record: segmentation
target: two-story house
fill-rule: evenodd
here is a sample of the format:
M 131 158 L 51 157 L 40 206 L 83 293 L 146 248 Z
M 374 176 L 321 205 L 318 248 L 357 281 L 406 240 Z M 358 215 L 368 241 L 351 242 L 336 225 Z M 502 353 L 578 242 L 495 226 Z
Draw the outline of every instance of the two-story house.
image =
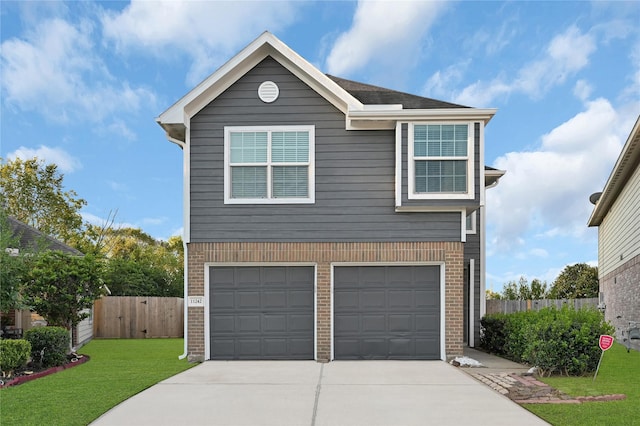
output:
M 591 227 L 598 226 L 598 265 L 600 298 L 601 306 L 605 308 L 605 319 L 616 327 L 616 336 L 619 341 L 640 350 L 640 340 L 636 337 L 630 340 L 629 331 L 633 326 L 640 327 L 640 115 L 636 121 L 605 185 L 603 191 L 592 195 L 591 200 L 595 205 L 588 223 Z
M 184 185 L 185 297 L 185 353 L 191 360 L 218 359 L 443 359 L 462 354 L 463 344 L 477 342 L 484 301 L 484 220 L 485 188 L 494 185 L 504 172 L 484 167 L 484 129 L 496 110 L 475 109 L 325 75 L 267 31 L 158 117 L 168 139 L 183 148 Z

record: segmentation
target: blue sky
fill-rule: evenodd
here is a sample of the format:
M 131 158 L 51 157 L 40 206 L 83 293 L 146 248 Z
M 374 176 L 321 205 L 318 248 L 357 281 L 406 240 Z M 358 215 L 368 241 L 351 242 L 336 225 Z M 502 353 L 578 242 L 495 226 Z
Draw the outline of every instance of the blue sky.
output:
M 581 262 L 597 263 L 597 231 L 586 226 L 592 208 L 587 196 L 602 189 L 640 110 L 640 2 L 537 2 L 376 2 L 246 1 L 220 2 L 17 2 L 1 1 L 1 155 L 4 159 L 38 157 L 58 164 L 68 186 L 89 202 L 82 212 L 87 220 L 99 223 L 117 209 L 117 221 L 165 239 L 182 231 L 182 152 L 167 140 L 154 118 L 267 29 L 324 72 L 358 81 L 480 108 L 498 108 L 497 114 L 486 129 L 486 164 L 508 171 L 498 186 L 487 192 L 487 287 L 499 291 L 504 283 L 522 276 L 552 281 L 566 265 Z

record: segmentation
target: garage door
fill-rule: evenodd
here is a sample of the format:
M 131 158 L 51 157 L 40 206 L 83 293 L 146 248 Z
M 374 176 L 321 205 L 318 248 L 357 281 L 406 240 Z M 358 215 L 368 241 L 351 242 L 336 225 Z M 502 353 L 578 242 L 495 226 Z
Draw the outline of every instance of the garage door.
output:
M 334 267 L 334 359 L 440 359 L 440 266 L 356 266 L 352 267 Z
M 314 267 L 269 267 L 210 267 L 210 359 L 314 359 Z

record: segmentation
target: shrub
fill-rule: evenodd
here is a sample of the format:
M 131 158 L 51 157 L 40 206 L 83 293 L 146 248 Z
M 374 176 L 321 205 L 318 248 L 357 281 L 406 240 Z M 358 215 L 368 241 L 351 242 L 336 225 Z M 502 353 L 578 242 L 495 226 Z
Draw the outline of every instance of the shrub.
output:
M 506 330 L 507 314 L 492 314 L 484 317 L 480 320 L 482 332 L 480 339 L 480 346 L 488 351 L 502 356 L 506 355 L 506 343 L 507 337 Z
M 13 371 L 23 366 L 28 362 L 31 351 L 31 345 L 27 340 L 21 339 L 0 339 L 0 369 L 4 377 L 12 377 Z
M 33 362 L 44 368 L 62 365 L 66 363 L 70 345 L 70 338 L 68 329 L 60 327 L 37 327 L 25 331 L 25 339 L 31 343 L 31 353 Z
M 561 374 L 579 376 L 595 371 L 601 352 L 598 345 L 599 336 L 603 334 L 610 334 L 614 332 L 613 327 L 604 321 L 601 313 L 594 309 L 582 309 L 577 311 L 572 308 L 564 307 L 560 310 L 554 309 L 544 311 L 545 319 L 527 326 L 527 333 L 531 334 L 532 339 L 526 347 L 523 356 L 525 361 L 538 367 L 541 375 Z
M 594 308 L 577 310 L 566 306 L 561 309 L 548 308 L 537 311 L 520 312 L 513 314 L 496 314 L 487 316 L 480 321 L 483 331 L 481 346 L 487 350 L 518 362 L 522 362 L 537 366 L 541 375 L 559 374 L 580 375 L 595 371 L 600 354 L 597 337 L 602 334 L 610 334 L 614 331 L 612 326 L 604 321 L 601 313 Z

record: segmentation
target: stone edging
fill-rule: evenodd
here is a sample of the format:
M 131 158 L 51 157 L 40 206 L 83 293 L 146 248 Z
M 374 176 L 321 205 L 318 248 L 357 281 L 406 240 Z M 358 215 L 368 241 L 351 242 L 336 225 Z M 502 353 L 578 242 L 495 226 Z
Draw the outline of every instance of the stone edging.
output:
M 21 384 L 33 380 L 50 375 L 82 364 L 88 361 L 89 357 L 87 355 L 83 355 L 74 362 L 70 362 L 61 366 L 52 367 L 48 369 L 35 373 L 28 375 L 24 375 L 16 377 L 0 385 L 0 389 Z
M 587 402 L 601 402 L 627 399 L 625 394 L 619 394 L 572 397 L 538 380 L 532 376 L 524 376 L 514 373 L 470 373 L 472 377 L 487 385 L 496 391 L 508 397 L 518 404 L 579 404 Z

